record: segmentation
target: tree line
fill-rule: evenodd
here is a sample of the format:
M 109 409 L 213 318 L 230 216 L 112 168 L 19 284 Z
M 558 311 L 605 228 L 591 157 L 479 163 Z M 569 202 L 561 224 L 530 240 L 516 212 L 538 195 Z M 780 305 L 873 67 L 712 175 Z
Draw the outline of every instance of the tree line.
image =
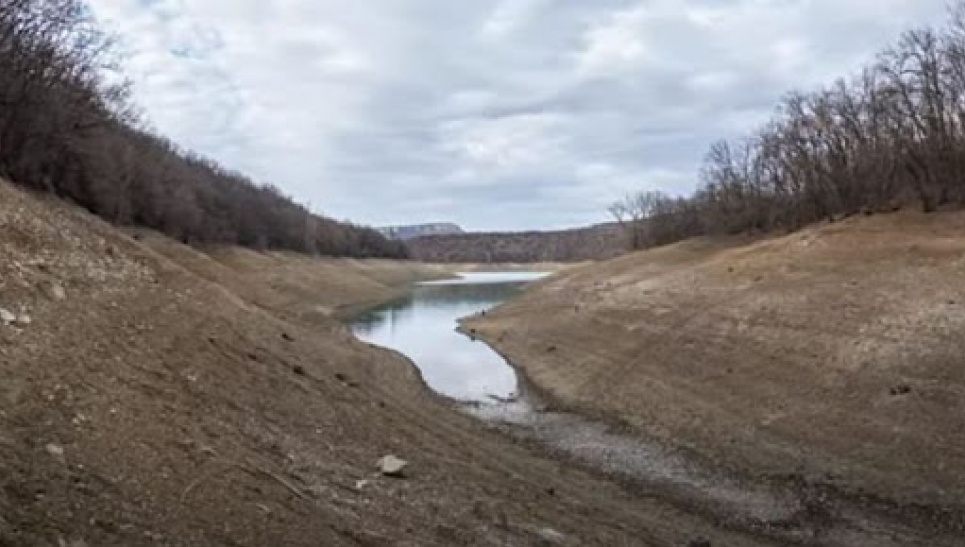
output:
M 185 150 L 144 128 L 130 100 L 129 85 L 116 76 L 116 58 L 110 37 L 100 30 L 85 3 L 79 0 L 0 0 L 0 175 L 24 186 L 57 194 L 114 223 L 146 226 L 188 243 L 234 244 L 261 249 L 279 249 L 336 256 L 404 258 L 408 253 L 403 243 L 386 239 L 375 230 L 318 216 L 271 186 L 257 184 L 245 176 Z
M 527 263 L 550 262 L 575 262 L 611 258 L 625 252 L 626 247 L 619 227 L 611 223 L 570 230 L 537 232 L 471 233 L 421 236 L 406 240 L 412 257 L 425 262 L 450 263 Z
M 666 244 L 697 235 L 797 229 L 812 222 L 856 214 L 888 211 L 914 204 L 926 212 L 965 204 L 965 1 L 949 9 L 950 22 L 942 28 L 924 28 L 908 31 L 857 74 L 810 93 L 791 92 L 781 102 L 774 117 L 748 137 L 733 142 L 721 141 L 712 145 L 703 166 L 697 191 L 689 197 L 671 197 L 658 192 L 640 192 L 614 204 L 609 211 L 627 230 L 634 248 Z

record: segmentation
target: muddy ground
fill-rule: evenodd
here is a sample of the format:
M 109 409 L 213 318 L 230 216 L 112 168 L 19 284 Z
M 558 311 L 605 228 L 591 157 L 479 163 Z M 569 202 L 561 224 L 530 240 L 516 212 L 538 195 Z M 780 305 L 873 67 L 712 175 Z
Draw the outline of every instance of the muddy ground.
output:
M 338 320 L 357 307 L 398 295 L 411 280 L 441 275 L 439 271 L 412 264 L 325 260 L 231 249 L 196 250 L 148 233 L 122 232 L 62 202 L 25 193 L 0 181 L 0 306 L 17 316 L 17 324 L 0 326 L 0 546 L 265 545 L 686 545 L 697 535 L 711 537 L 714 546 L 776 544 L 727 527 L 639 488 L 625 488 L 601 475 L 552 458 L 540 449 L 485 428 L 429 393 L 410 364 L 399 356 L 358 343 Z M 390 453 L 410 461 L 406 479 L 391 479 L 375 474 L 375 460 Z
M 964 537 L 965 509 L 965 214 L 903 212 L 816 226 L 791 235 L 760 240 L 745 238 L 700 239 L 565 271 L 485 316 L 466 323 L 518 366 L 542 395 L 558 408 L 596 418 L 618 430 L 758 484 L 790 484 L 850 504 L 884 507 L 928 536 L 930 530 L 947 538 Z M 816 505 L 830 519 L 836 518 L 835 504 Z

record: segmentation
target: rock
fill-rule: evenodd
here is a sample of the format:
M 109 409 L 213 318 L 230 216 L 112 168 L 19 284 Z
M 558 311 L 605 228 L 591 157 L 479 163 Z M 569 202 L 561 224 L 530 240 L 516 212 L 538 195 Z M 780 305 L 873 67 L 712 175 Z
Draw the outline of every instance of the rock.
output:
M 306 375 L 306 371 L 304 367 L 300 365 L 297 365 L 293 367 L 293 372 L 297 375 L 301 376 L 305 376 Z
M 538 531 L 539 537 L 547 543 L 555 545 L 566 545 L 567 539 L 564 534 L 551 528 L 543 528 Z
M 357 480 L 355 484 L 355 489 L 360 491 L 364 489 L 365 487 L 369 485 L 369 481 L 367 480 Z
M 907 395 L 907 394 L 911 393 L 912 389 L 910 385 L 904 384 L 890 388 L 890 394 L 893 396 Z
M 18 327 L 22 327 L 21 328 L 29 326 L 32 322 L 32 318 L 26 314 L 21 314 L 15 318 L 14 324 Z
M 63 286 L 58 283 L 52 283 L 47 286 L 45 292 L 50 299 L 56 301 L 61 301 L 66 299 L 66 292 Z
M 17 320 L 17 316 L 8 310 L 4 309 L 5 308 L 0 308 L 0 322 L 4 325 L 8 325 L 12 324 Z
M 697 536 L 688 542 L 688 547 L 712 547 L 711 541 L 705 537 L 701 536 Z
M 404 477 L 404 469 L 408 466 L 408 462 L 393 455 L 386 455 L 377 462 L 377 467 L 382 475 L 389 477 L 400 478 Z
M 50 455 L 57 458 L 62 458 L 64 455 L 64 448 L 58 444 L 52 443 L 48 443 L 45 447 L 46 452 Z

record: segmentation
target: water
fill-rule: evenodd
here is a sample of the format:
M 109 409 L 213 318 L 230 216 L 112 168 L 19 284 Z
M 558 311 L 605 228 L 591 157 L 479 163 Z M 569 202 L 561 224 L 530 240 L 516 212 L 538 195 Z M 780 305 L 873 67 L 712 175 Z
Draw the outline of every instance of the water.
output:
M 516 372 L 497 354 L 483 342 L 474 340 L 456 331 L 457 320 L 492 308 L 520 292 L 527 283 L 543 277 L 548 274 L 532 272 L 462 273 L 458 279 L 418 284 L 409 296 L 363 315 L 353 325 L 354 334 L 364 341 L 401 352 L 417 365 L 430 388 L 446 396 L 463 402 L 490 403 L 517 399 L 519 390 Z

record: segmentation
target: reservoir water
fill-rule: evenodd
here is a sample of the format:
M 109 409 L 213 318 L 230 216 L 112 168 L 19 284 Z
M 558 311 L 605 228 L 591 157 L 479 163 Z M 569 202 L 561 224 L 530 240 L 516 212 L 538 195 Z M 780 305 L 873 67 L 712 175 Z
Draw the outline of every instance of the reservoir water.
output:
M 520 292 L 526 283 L 545 277 L 547 273 L 527 272 L 499 272 L 494 273 L 464 273 L 458 279 L 421 283 L 406 297 L 364 314 L 352 326 L 355 335 L 366 342 L 396 350 L 406 355 L 416 364 L 430 388 L 450 398 L 465 402 L 484 403 L 514 400 L 519 390 L 517 375 L 504 359 L 485 344 L 456 331 L 457 320 L 492 308 Z

